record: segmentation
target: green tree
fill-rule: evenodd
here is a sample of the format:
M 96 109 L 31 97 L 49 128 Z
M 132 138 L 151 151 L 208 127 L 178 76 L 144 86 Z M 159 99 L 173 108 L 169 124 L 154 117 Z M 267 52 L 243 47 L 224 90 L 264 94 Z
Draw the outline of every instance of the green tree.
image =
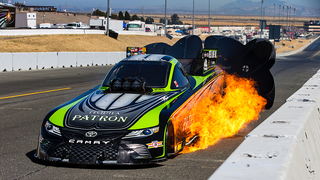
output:
M 148 24 L 152 24 L 154 21 L 154 19 L 150 17 L 147 17 L 145 23 Z
M 158 22 L 165 24 L 164 18 L 160 18 L 160 21 Z M 167 21 L 167 25 L 171 25 L 172 23 L 168 18 Z
M 118 18 L 117 14 L 112 13 L 111 16 L 112 19 L 118 19 Z
M 120 20 L 124 20 L 124 16 L 122 11 L 119 11 L 118 18 Z
M 130 15 L 126 10 L 125 13 L 125 20 L 130 20 L 131 18 L 130 19 Z
M 182 21 L 178 21 L 177 24 L 178 25 L 183 25 L 183 22 Z
M 101 16 L 106 16 L 105 12 L 103 12 L 98 9 L 94 11 L 93 11 L 92 15 Z
M 145 21 L 143 17 L 140 18 L 140 19 L 143 23 Z
M 139 20 L 139 17 L 135 14 L 134 14 L 131 19 L 134 20 Z
M 178 24 L 183 22 L 179 21 L 179 16 L 177 14 L 173 14 L 171 17 L 172 24 Z
M 165 24 L 164 19 L 165 18 L 160 18 L 159 23 L 161 23 Z

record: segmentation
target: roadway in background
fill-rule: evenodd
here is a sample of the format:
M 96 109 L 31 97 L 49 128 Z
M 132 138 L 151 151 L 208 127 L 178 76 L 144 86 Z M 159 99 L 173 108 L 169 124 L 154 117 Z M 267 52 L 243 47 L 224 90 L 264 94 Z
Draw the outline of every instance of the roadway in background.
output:
M 112 66 L 88 67 L 10 72 L 0 73 L 0 140 L 1 144 L 0 149 L 0 179 L 95 179 L 207 179 L 217 169 L 238 146 L 244 139 L 245 135 L 266 119 L 270 115 L 283 104 L 288 97 L 296 91 L 313 75 L 320 69 L 320 41 L 319 39 L 303 51 L 295 55 L 277 59 L 275 65 L 271 70 L 275 80 L 276 88 L 276 97 L 274 105 L 271 109 L 261 113 L 261 118 L 257 121 L 248 125 L 248 127 L 242 130 L 236 135 L 232 137 L 223 139 L 216 144 L 207 149 L 187 154 L 182 154 L 165 162 L 153 165 L 135 166 L 90 166 L 90 167 L 55 164 L 36 161 L 33 157 L 37 145 L 40 126 L 45 115 L 53 108 L 77 96 L 102 82 L 103 79 Z M 60 91 L 26 95 L 35 92 L 40 92 L 57 89 Z M 1 98 L 21 94 L 25 94 L 25 96 L 2 99 Z M 63 88 L 70 88 L 72 89 L 60 90 Z

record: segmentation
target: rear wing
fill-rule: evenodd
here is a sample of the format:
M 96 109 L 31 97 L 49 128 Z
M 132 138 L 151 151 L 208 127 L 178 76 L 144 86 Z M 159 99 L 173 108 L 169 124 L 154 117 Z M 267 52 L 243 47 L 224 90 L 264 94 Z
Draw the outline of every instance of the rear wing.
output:
M 172 46 L 164 43 L 154 43 L 145 46 L 147 54 L 166 54 L 175 57 L 182 64 L 189 75 L 196 76 L 200 76 L 204 75 L 206 71 L 217 66 L 221 68 L 226 72 L 230 74 L 235 73 L 242 77 L 251 78 L 257 82 L 257 92 L 267 100 L 266 108 L 268 109 L 272 107 L 274 101 L 275 91 L 274 79 L 270 71 L 271 67 L 274 65 L 276 56 L 274 47 L 270 41 L 263 39 L 254 39 L 245 45 L 234 39 L 223 36 L 210 36 L 206 38 L 204 42 L 197 36 L 192 35 L 182 38 Z

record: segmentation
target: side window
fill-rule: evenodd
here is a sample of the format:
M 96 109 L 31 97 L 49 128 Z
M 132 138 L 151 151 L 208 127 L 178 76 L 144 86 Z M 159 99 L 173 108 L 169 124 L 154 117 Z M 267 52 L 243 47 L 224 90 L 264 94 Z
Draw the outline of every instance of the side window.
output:
M 190 83 L 189 82 L 186 76 L 185 75 L 184 71 L 180 68 L 182 67 L 176 67 L 173 74 L 173 77 L 171 85 L 171 89 L 178 89 L 186 86 Z

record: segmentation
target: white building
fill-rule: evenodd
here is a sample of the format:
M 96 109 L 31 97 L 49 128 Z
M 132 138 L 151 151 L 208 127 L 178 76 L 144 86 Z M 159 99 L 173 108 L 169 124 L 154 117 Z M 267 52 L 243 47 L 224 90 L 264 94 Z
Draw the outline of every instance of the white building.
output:
M 21 14 L 16 14 L 16 18 L 15 25 L 16 28 L 36 28 L 36 13 L 23 13 Z

